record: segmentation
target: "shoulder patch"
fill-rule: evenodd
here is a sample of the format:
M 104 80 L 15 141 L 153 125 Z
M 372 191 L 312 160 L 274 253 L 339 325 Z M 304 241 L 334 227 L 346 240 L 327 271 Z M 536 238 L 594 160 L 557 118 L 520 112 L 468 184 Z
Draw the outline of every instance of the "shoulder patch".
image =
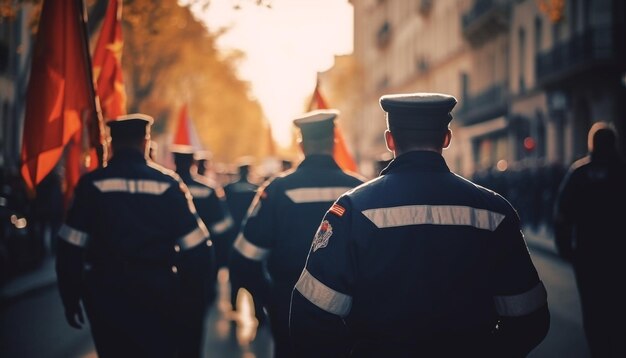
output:
M 333 233 L 331 224 L 325 219 L 320 225 L 316 233 L 313 242 L 312 247 L 313 253 L 319 249 L 326 247 L 328 244 L 329 239 Z
M 340 217 L 342 217 L 346 210 L 345 208 L 340 205 L 336 203 L 335 202 L 329 210 L 329 212 L 334 214 Z

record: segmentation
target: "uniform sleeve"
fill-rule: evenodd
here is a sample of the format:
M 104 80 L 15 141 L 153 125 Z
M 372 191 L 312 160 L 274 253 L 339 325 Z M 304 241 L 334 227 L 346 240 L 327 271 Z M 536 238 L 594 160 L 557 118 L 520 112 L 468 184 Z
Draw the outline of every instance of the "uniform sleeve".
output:
M 503 356 L 517 357 L 525 356 L 543 340 L 547 334 L 550 322 L 546 290 L 533 263 L 521 230 L 518 216 L 513 212 L 507 215 L 495 232 L 496 261 L 493 270 L 493 296 L 495 309 L 500 318 L 495 335 L 497 345 Z
M 167 199 L 166 198 L 168 212 L 171 214 L 166 217 L 173 218 L 169 222 L 173 231 L 172 234 L 183 249 L 189 249 L 203 242 L 209 235 L 208 229 L 201 219 L 193 202 L 192 196 L 187 186 L 181 180 L 176 179 L 177 185 L 173 185 L 166 191 Z
M 58 231 L 58 243 L 56 259 L 56 271 L 59 290 L 64 307 L 69 310 L 78 306 L 81 298 L 82 282 L 84 266 L 84 255 L 85 249 L 89 244 L 93 227 L 92 219 L 94 214 L 90 209 L 94 203 L 90 203 L 90 199 L 95 201 L 94 191 L 89 182 L 82 177 L 76 187 L 73 201 L 68 212 L 66 221 Z
M 271 249 L 274 244 L 273 239 L 276 229 L 276 220 L 278 220 L 275 210 L 278 204 L 280 194 L 277 186 L 270 184 L 259 189 L 254 199 L 242 224 L 242 228 L 235 241 L 234 247 L 237 252 L 246 258 L 253 261 L 263 261 L 268 257 Z
M 203 218 L 211 234 L 216 237 L 226 235 L 233 227 L 234 223 L 227 204 L 225 194 L 223 188 L 217 186 L 208 198 L 206 212 Z
M 275 232 L 276 222 L 276 216 L 274 210 L 277 200 L 278 191 L 276 187 L 268 184 L 258 190 L 242 223 L 242 227 L 235 240 L 228 264 L 232 284 L 238 287 L 244 287 L 249 290 L 257 302 L 263 304 L 267 301 L 269 292 L 269 280 L 264 271 L 264 262 L 269 255 L 273 245 L 272 238 Z
M 339 199 L 329 210 L 324 217 L 314 237 L 305 266 L 292 294 L 290 318 L 290 332 L 294 345 L 299 356 L 324 357 L 346 357 L 352 346 L 352 340 L 344 319 L 350 312 L 352 304 L 352 290 L 355 278 L 355 264 L 350 235 L 351 219 L 351 211 L 347 200 Z

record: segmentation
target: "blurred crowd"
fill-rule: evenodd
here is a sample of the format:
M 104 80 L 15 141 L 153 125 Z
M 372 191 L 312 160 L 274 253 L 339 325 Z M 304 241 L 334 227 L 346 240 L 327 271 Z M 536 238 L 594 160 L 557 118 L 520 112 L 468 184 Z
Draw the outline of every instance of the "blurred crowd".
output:
M 553 214 L 553 208 L 560 184 L 567 170 L 565 166 L 555 163 L 533 166 L 521 165 L 508 168 L 502 171 L 495 167 L 475 172 L 471 179 L 476 183 L 493 190 L 502 195 L 517 209 L 523 225 L 537 231 L 543 226 L 548 230 L 552 230 Z

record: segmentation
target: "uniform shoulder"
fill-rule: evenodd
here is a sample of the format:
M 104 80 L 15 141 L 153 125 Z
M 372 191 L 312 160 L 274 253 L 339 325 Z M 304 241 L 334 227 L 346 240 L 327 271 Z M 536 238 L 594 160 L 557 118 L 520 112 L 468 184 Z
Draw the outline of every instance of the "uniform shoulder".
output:
M 105 175 L 107 171 L 106 167 L 99 167 L 95 169 L 84 174 L 79 178 L 82 180 L 88 181 L 90 180 L 92 181 L 97 179 Z
M 591 162 L 591 160 L 590 156 L 586 156 L 575 161 L 572 164 L 569 169 L 570 171 L 574 171 L 586 166 L 587 164 L 588 166 Z
M 512 205 L 502 194 L 497 192 L 494 190 L 481 185 L 474 182 L 457 174 L 453 174 L 458 178 L 460 182 L 466 185 L 473 190 L 477 192 L 479 196 L 488 208 L 494 208 L 500 211 L 505 211 L 514 210 Z
M 149 161 L 147 164 L 148 168 L 152 171 L 152 174 L 163 178 L 172 181 L 180 182 L 181 180 L 179 175 L 173 170 L 167 168 L 159 164 Z
M 364 183 L 368 181 L 368 178 L 360 174 L 360 173 L 348 170 L 342 170 L 344 174 L 354 179 L 359 182 Z
M 196 184 L 207 187 L 213 189 L 221 189 L 222 187 L 219 183 L 206 176 L 195 174 L 194 173 L 191 177 Z
M 346 192 L 345 195 L 355 199 L 364 196 L 369 195 L 370 191 L 376 190 L 377 186 L 381 184 L 383 180 L 383 176 L 381 176 L 368 180 L 363 181 L 362 183 L 351 189 Z

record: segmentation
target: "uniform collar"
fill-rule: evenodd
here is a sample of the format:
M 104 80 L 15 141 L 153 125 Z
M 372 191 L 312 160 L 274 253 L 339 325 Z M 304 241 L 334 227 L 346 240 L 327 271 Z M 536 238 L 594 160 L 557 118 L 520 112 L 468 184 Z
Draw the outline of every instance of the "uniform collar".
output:
M 125 161 L 126 162 L 130 161 L 133 162 L 141 162 L 146 163 L 147 161 L 144 153 L 137 149 L 133 148 L 119 148 L 114 154 L 110 161 L 112 163 Z
M 339 168 L 338 164 L 335 161 L 331 155 L 323 154 L 312 154 L 305 156 L 305 159 L 300 163 L 299 168 L 314 167 L 320 167 Z
M 436 152 L 428 151 L 409 151 L 411 152 L 404 153 L 395 158 L 386 168 L 381 171 L 381 175 L 393 172 L 408 170 L 412 168 L 429 171 L 437 171 L 448 172 L 450 171 L 442 155 Z

